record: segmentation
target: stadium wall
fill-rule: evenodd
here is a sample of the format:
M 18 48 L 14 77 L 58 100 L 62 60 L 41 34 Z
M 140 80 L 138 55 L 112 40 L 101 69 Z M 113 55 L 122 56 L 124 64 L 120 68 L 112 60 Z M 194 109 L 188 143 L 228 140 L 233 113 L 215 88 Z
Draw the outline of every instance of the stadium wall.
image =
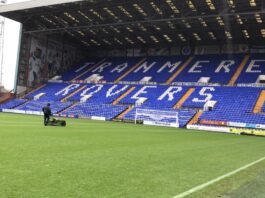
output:
M 18 76 L 18 85 L 21 86 L 33 87 L 40 83 L 45 82 L 50 78 L 67 70 L 73 66 L 76 62 L 84 60 L 83 52 L 78 49 L 78 47 L 72 45 L 64 41 L 63 39 L 59 40 L 54 38 L 50 38 L 46 36 L 40 37 L 29 35 L 23 35 L 21 48 L 20 57 Z

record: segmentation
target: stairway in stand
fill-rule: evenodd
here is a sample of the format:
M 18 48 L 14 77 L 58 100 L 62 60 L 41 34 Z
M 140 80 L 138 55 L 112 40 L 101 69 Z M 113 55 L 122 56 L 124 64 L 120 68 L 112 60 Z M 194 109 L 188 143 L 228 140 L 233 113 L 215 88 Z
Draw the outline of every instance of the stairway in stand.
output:
M 261 113 L 262 112 L 262 108 L 264 104 L 265 100 L 265 90 L 262 90 L 257 101 L 255 106 L 253 110 L 253 113 Z
M 195 88 L 190 88 L 181 98 L 174 106 L 173 108 L 176 109 L 183 107 L 182 106 L 185 102 L 191 95 L 195 90 Z

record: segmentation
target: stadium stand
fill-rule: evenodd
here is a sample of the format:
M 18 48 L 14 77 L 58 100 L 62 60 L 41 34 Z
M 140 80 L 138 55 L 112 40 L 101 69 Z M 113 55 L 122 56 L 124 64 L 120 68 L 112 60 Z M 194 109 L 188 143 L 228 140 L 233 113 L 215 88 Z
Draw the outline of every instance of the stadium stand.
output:
M 260 76 L 264 74 L 262 55 L 253 54 L 249 56 L 242 54 L 235 54 L 233 55 L 197 55 L 191 58 L 183 56 L 168 57 L 130 58 L 119 58 L 95 59 L 71 70 L 62 75 L 65 82 L 59 83 L 48 83 L 44 86 L 28 94 L 22 99 L 14 99 L 0 106 L 1 109 L 13 109 L 29 111 L 41 111 L 41 107 L 50 102 L 54 114 L 60 114 L 61 116 L 80 117 L 93 117 L 91 116 L 104 117 L 107 121 L 116 118 L 127 120 L 134 120 L 135 116 L 136 108 L 172 111 L 178 112 L 179 117 L 180 127 L 185 127 L 191 120 L 204 125 L 238 125 L 238 123 L 247 123 L 249 127 L 254 124 L 265 124 L 265 107 L 264 105 L 265 95 L 262 87 L 248 87 L 228 86 L 232 81 L 241 84 L 248 84 L 255 83 Z M 98 79 L 99 83 L 86 83 L 85 81 L 95 74 L 98 74 Z M 215 105 L 211 110 L 205 110 L 205 105 L 210 101 L 214 101 Z M 208 78 L 207 82 L 202 83 L 198 81 L 203 77 Z M 77 79 L 76 83 L 70 81 Z M 204 111 L 199 114 L 196 113 L 199 111 Z M 262 86 L 262 83 L 255 85 Z M 173 82 L 168 85 L 167 82 Z

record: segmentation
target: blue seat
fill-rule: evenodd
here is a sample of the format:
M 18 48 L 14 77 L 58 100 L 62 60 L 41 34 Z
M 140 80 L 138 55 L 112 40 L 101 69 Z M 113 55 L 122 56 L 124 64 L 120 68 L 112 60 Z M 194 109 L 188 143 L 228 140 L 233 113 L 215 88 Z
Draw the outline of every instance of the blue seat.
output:
M 0 109 L 11 109 L 16 107 L 26 102 L 28 100 L 24 99 L 12 99 L 2 104 L 0 104 Z

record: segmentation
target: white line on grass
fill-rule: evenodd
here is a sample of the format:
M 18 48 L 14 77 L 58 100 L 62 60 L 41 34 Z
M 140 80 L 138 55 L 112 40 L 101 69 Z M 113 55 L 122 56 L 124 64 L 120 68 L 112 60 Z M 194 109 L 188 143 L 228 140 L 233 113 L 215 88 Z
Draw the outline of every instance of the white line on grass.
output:
M 246 165 L 239 168 L 233 171 L 221 176 L 209 181 L 205 183 L 195 187 L 189 190 L 175 196 L 172 198 L 182 198 L 187 196 L 208 186 L 213 184 L 221 180 L 231 176 L 235 174 L 252 166 L 264 160 L 265 160 L 265 157 L 263 157 L 259 159 Z

